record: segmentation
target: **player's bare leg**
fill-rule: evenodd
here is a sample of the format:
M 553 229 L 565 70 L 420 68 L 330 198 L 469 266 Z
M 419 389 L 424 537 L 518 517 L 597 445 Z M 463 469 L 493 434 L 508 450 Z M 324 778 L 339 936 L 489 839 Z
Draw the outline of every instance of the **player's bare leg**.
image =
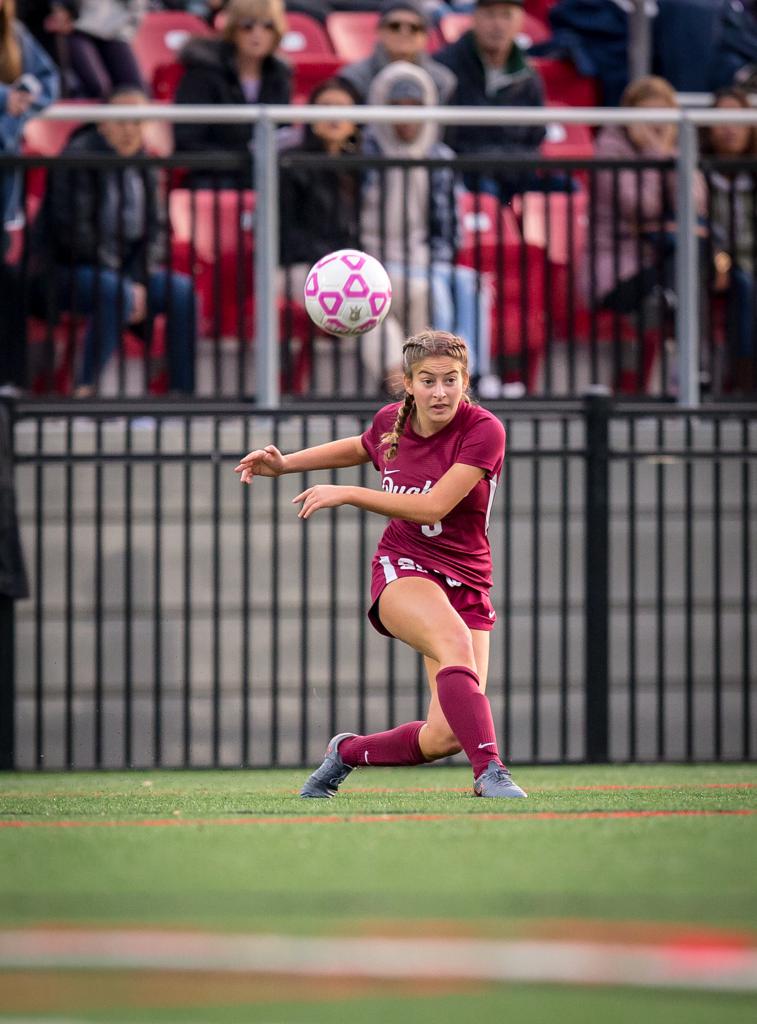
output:
M 465 752 L 473 768 L 476 795 L 488 797 L 522 797 L 526 794 L 514 784 L 500 757 L 489 703 L 481 687 L 477 670 L 476 649 L 483 655 L 481 641 L 475 641 L 472 633 L 436 583 L 416 577 L 407 577 L 395 581 L 382 592 L 378 614 L 387 630 L 439 665 L 435 673 L 436 698 L 444 719 Z M 421 748 L 430 753 L 451 744 L 442 721 L 435 715 L 426 737 L 427 747 L 419 737 Z
M 487 680 L 489 656 L 489 634 L 485 631 L 469 629 L 436 584 L 427 580 L 406 578 L 395 582 L 383 592 L 380 604 L 382 623 L 395 635 L 423 653 L 431 691 L 431 698 L 426 721 L 406 723 L 387 732 L 363 736 L 346 733 L 335 736 L 329 743 L 323 763 L 308 779 L 301 792 L 302 797 L 330 797 L 336 794 L 339 785 L 356 766 L 408 765 L 421 764 L 457 753 L 465 747 L 476 777 L 474 789 L 479 796 L 525 796 L 514 783 L 500 760 L 489 705 L 484 695 Z M 400 601 L 391 603 L 389 615 L 385 614 L 385 596 L 401 589 Z M 440 673 L 447 692 L 447 715 L 443 709 L 438 677 Z M 452 716 L 467 742 L 461 743 L 447 717 Z M 393 621 L 395 616 L 404 624 L 400 626 Z M 419 608 L 423 609 L 422 617 L 415 615 Z

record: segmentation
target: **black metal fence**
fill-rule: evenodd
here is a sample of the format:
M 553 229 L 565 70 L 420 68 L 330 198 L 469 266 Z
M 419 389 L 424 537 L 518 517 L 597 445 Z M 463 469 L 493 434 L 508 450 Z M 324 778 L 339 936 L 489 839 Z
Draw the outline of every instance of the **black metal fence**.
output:
M 375 731 L 426 714 L 426 685 L 419 657 L 374 632 L 365 620 L 370 555 L 383 523 L 348 507 L 299 521 L 291 504 L 303 478 L 285 477 L 240 488 L 232 469 L 240 453 L 270 441 L 287 451 L 360 431 L 374 408 L 334 402 L 268 411 L 237 405 L 98 403 L 19 404 L 15 424 L 15 484 L 32 598 L 15 603 L 0 598 L 0 712 L 3 768 L 298 765 L 317 761 L 328 738 L 339 730 Z M 600 395 L 579 403 L 492 405 L 509 432 L 506 468 L 490 522 L 498 624 L 493 634 L 489 690 L 506 755 L 515 762 L 647 761 L 752 759 L 755 754 L 754 639 L 757 616 L 757 420 L 753 408 L 734 405 L 692 410 L 619 406 Z M 371 467 L 331 472 L 333 481 L 371 483 Z
M 429 322 L 462 331 L 474 351 L 482 393 L 570 398 L 599 383 L 619 394 L 675 397 L 678 383 L 673 276 L 676 243 L 672 225 L 676 172 L 671 162 L 548 159 L 391 161 L 381 158 L 327 158 L 284 153 L 280 155 L 281 245 L 278 279 L 282 393 L 305 400 L 334 397 L 357 401 L 381 393 L 386 371 L 396 362 L 397 338 Z M 253 279 L 256 192 L 226 184 L 251 169 L 234 157 L 211 155 L 131 159 L 66 155 L 53 158 L 0 156 L 0 172 L 24 169 L 26 225 L 11 233 L 9 251 L 0 269 L 0 294 L 12 379 L 36 393 L 66 395 L 89 390 L 114 397 L 171 391 L 241 399 L 255 394 L 255 301 Z M 757 282 L 754 259 L 755 161 L 709 161 L 704 162 L 709 199 L 701 219 L 701 377 L 706 395 L 716 400 L 754 394 L 757 380 Z M 317 334 L 301 305 L 304 271 L 328 243 L 368 247 L 389 263 L 397 295 L 391 319 L 361 341 Z M 124 215 L 133 172 L 155 192 L 154 202 L 141 203 L 139 224 Z M 146 318 L 138 320 L 126 282 L 147 282 Z M 91 273 L 77 240 L 83 231 L 90 250 L 106 261 Z M 121 211 L 108 232 L 99 220 L 109 195 Z M 415 181 L 425 207 L 413 206 Z M 137 235 L 150 241 L 144 249 L 133 244 Z M 92 200 L 82 207 L 77 198 L 84 191 Z

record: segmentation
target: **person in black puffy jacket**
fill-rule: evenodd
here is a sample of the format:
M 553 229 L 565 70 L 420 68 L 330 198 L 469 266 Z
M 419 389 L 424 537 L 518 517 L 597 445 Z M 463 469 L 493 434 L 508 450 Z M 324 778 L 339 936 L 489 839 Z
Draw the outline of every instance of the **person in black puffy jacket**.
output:
M 287 28 L 282 0 L 231 0 L 226 9 L 227 19 L 221 39 L 197 38 L 190 40 L 182 50 L 181 61 L 186 69 L 176 95 L 176 103 L 225 105 L 252 103 L 289 104 L 291 92 L 291 72 L 289 66 L 273 54 Z M 248 124 L 206 124 L 184 123 L 175 126 L 176 152 L 250 154 L 255 127 Z M 191 175 L 191 184 L 198 186 L 217 184 L 228 187 L 250 187 L 252 170 L 248 164 L 237 172 L 198 171 Z
M 457 78 L 457 87 L 449 101 L 450 105 L 488 108 L 544 106 L 544 88 L 540 76 L 528 62 L 515 40 L 523 22 L 523 0 L 478 0 L 473 16 L 472 28 L 457 40 L 433 54 L 434 59 L 452 70 Z M 544 136 L 544 127 L 536 125 L 461 125 L 451 127 L 446 136 L 447 143 L 460 155 L 479 154 L 489 156 L 536 155 Z M 505 199 L 518 188 L 514 177 L 517 171 L 497 175 L 498 184 L 488 183 L 482 178 L 465 184 L 473 190 L 501 191 Z

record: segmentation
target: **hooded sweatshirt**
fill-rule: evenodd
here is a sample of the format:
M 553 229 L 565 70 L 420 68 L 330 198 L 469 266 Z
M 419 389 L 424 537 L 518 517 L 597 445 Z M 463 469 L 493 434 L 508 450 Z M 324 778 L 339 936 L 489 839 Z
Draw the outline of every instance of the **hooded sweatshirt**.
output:
M 453 259 L 457 242 L 456 189 L 455 175 L 451 167 L 429 170 L 423 167 L 369 171 L 363 192 L 362 240 L 364 247 L 388 260 L 426 267 L 430 259 L 449 262 Z M 403 159 L 454 159 L 454 152 L 440 141 L 439 124 L 424 122 L 413 142 L 400 141 L 391 123 L 374 124 L 365 133 L 364 154 Z M 368 99 L 370 105 L 386 105 L 393 86 L 399 81 L 410 79 L 422 92 L 424 106 L 436 106 L 438 99 L 433 81 L 423 69 L 411 63 L 398 61 L 387 65 L 376 77 L 371 86 Z M 402 107 L 398 107 L 398 122 L 402 122 Z

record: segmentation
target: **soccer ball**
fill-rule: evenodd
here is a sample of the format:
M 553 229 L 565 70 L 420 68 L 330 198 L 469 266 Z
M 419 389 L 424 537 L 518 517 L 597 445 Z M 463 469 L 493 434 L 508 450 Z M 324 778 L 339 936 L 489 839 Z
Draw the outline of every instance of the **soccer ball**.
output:
M 324 256 L 309 270 L 304 289 L 305 306 L 312 321 L 322 330 L 335 335 L 360 335 L 378 326 L 389 312 L 392 294 L 390 279 L 384 267 L 377 259 L 366 253 L 355 249 L 343 249 Z

